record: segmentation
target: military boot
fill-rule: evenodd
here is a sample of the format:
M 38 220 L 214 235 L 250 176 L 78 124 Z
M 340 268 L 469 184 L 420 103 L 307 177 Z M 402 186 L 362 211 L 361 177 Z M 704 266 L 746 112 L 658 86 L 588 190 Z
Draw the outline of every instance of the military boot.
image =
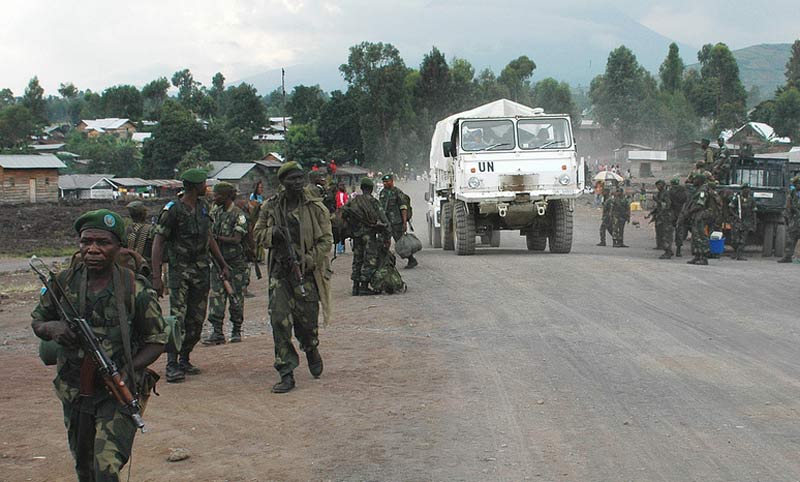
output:
M 189 375 L 196 375 L 201 373 L 201 370 L 190 362 L 189 352 L 185 350 L 182 350 L 180 357 L 179 365 L 184 372 Z
M 179 383 L 185 381 L 185 374 L 183 370 L 180 366 L 178 362 L 178 357 L 177 353 L 167 353 L 167 363 L 165 372 L 166 376 L 166 381 L 169 383 Z
M 407 265 L 404 267 L 407 269 L 411 269 L 417 266 L 418 265 L 418 261 L 411 255 L 408 259 Z
M 306 356 L 309 370 L 314 378 L 319 378 L 323 371 L 323 360 L 316 346 L 313 349 L 306 352 Z
M 233 326 L 230 337 L 230 342 L 233 343 L 237 343 L 242 341 L 242 338 L 241 325 L 237 325 L 239 326 Z
M 596 244 L 596 246 L 606 246 L 606 242 L 604 240 Z
M 369 288 L 369 283 L 367 282 L 362 282 L 360 285 L 359 292 L 359 296 L 377 295 L 379 293 Z
M 659 259 L 671 259 L 672 255 L 672 252 L 670 251 L 665 251 L 660 257 L 659 255 Z
M 292 390 L 295 386 L 295 382 L 292 371 L 287 374 L 281 376 L 281 381 L 272 387 L 272 393 L 286 393 Z
M 693 264 L 700 265 L 708 265 L 708 262 L 706 257 L 701 257 Z
M 216 323 L 212 325 L 212 332 L 207 338 L 202 341 L 203 345 L 211 346 L 216 345 L 225 344 L 226 340 L 222 331 L 222 324 L 220 323 L 218 324 Z
M 735 251 L 735 260 L 748 260 L 743 256 L 743 252 L 744 248 L 742 247 L 737 247 L 737 249 Z
M 791 263 L 792 261 L 792 257 L 790 256 L 785 256 L 777 260 L 778 263 Z
M 359 281 L 353 281 L 352 294 L 352 296 L 359 296 L 360 294 L 360 285 Z
M 681 246 L 678 246 L 676 247 L 675 256 L 679 258 L 682 257 L 681 248 Z

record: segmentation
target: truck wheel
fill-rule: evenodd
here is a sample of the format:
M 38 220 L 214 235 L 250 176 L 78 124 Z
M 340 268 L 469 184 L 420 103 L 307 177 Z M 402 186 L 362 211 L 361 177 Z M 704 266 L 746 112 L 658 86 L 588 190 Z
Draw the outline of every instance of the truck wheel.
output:
M 454 210 L 455 238 L 455 250 L 458 255 L 473 255 L 475 251 L 475 243 L 476 237 L 474 220 L 467 210 L 466 202 L 461 201 L 456 201 Z
M 436 228 L 432 220 L 429 223 L 429 239 L 430 243 L 433 248 L 441 248 L 442 246 L 441 237 L 441 233 L 440 229 Z
M 776 256 L 785 256 L 786 236 L 786 230 L 787 226 L 784 224 L 777 224 L 776 227 L 774 241 L 774 250 Z
M 489 243 L 491 247 L 500 247 L 501 239 L 501 235 L 500 230 L 496 230 L 494 229 L 490 232 L 489 237 Z
M 547 243 L 547 237 L 545 234 L 538 231 L 534 228 L 530 228 L 526 233 L 526 239 L 527 249 L 530 251 L 544 251 L 546 247 Z
M 764 225 L 764 232 L 762 244 L 762 257 L 771 257 L 773 254 L 775 235 L 775 224 L 769 222 Z M 775 254 L 781 255 L 783 252 L 783 248 L 780 248 Z
M 454 244 L 453 221 L 452 205 L 448 202 L 442 203 L 440 234 L 442 242 L 442 246 L 444 250 L 454 250 Z
M 549 237 L 550 253 L 568 253 L 571 251 L 573 234 L 573 214 L 569 209 L 569 200 L 559 200 L 551 203 L 550 207 L 552 214 L 552 232 Z

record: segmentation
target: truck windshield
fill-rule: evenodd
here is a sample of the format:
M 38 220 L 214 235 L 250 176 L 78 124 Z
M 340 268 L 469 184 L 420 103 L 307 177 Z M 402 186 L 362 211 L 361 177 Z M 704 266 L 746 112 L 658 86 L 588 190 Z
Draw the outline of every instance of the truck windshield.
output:
M 515 148 L 514 130 L 512 120 L 469 120 L 461 122 L 461 150 L 473 152 L 480 151 L 511 150 Z
M 543 119 L 522 119 L 517 122 L 519 144 L 522 149 L 559 149 L 571 146 L 571 138 L 567 121 L 561 118 L 553 119 L 541 118 Z

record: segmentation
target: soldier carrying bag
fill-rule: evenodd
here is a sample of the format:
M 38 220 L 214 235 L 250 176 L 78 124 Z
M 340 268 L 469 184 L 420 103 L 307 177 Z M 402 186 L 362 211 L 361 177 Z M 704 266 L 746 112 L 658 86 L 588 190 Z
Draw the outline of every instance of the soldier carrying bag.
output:
M 422 249 L 422 244 L 418 237 L 412 232 L 406 232 L 395 244 L 395 251 L 400 258 L 406 259 Z M 413 231 L 413 227 L 409 221 L 410 230 Z

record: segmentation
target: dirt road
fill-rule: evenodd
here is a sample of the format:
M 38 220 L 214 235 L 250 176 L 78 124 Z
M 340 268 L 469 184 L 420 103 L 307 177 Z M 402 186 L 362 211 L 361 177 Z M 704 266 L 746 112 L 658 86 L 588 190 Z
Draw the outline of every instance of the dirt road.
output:
M 658 261 L 651 226 L 627 230 L 628 249 L 595 247 L 599 213 L 581 203 L 576 218 L 576 239 L 572 254 L 529 253 L 521 236 L 503 232 L 501 248 L 479 248 L 471 258 L 428 248 L 420 254 L 417 269 L 403 272 L 410 290 L 401 296 L 349 297 L 349 254 L 335 261 L 336 320 L 320 334 L 326 371 L 319 381 L 312 380 L 304 365 L 297 371 L 298 389 L 286 395 L 272 395 L 268 388 L 276 381 L 263 296 L 246 302 L 246 339 L 242 344 L 198 349 L 194 360 L 206 373 L 179 385 L 161 384 L 145 415 L 151 431 L 137 437 L 131 480 L 524 480 L 787 481 L 800 479 L 800 370 L 797 287 L 800 265 L 781 265 L 753 254 L 750 262 L 712 261 L 709 267 L 688 266 L 684 260 Z M 0 393 L 0 480 L 71 480 L 71 463 L 57 404 L 49 384 L 53 372 L 35 359 L 35 341 L 27 328 L 33 295 L 11 290 L 0 306 L 0 371 L 4 385 Z M 193 457 L 177 464 L 164 461 L 170 448 L 186 447 Z M 414 184 L 416 223 L 423 229 L 422 186 Z M 0 290 L 33 282 L 20 273 L 17 279 L 0 278 Z

